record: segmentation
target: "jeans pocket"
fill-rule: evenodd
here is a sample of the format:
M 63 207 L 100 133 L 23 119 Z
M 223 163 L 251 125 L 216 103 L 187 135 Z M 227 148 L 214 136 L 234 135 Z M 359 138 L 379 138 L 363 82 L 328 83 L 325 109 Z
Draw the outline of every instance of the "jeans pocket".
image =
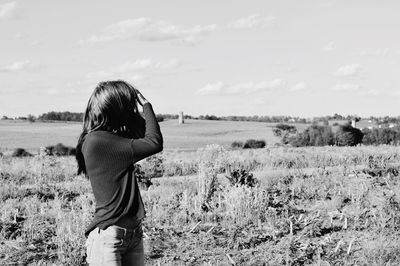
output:
M 91 261 L 92 250 L 93 250 L 94 239 L 89 236 L 86 240 L 85 242 L 86 252 L 86 259 L 87 263 L 90 263 Z
M 143 239 L 143 231 L 141 223 L 135 230 L 132 237 L 132 245 L 135 246 L 141 243 Z
M 106 229 L 106 230 L 102 232 L 102 236 L 101 237 L 103 242 L 105 246 L 114 247 L 121 247 L 124 243 L 124 241 L 123 236 L 115 231 Z

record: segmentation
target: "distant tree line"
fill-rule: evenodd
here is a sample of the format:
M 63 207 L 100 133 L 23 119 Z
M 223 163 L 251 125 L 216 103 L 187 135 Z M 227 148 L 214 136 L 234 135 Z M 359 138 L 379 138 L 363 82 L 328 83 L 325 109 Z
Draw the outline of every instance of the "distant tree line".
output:
M 330 121 L 346 120 L 349 121 L 354 120 L 358 121 L 362 118 L 354 114 L 345 116 L 335 113 L 334 115 L 330 115 L 305 119 L 304 118 L 291 116 L 260 116 L 256 115 L 252 116 L 223 116 L 209 115 L 209 114 L 197 116 L 188 115 L 184 115 L 184 119 L 212 120 L 233 121 L 249 121 L 271 123 L 313 123 L 322 122 L 328 125 Z M 31 115 L 24 117 L 11 118 L 4 115 L 2 116 L 1 120 L 11 120 L 9 119 L 27 120 L 32 122 L 36 120 L 46 121 L 50 120 L 57 121 L 77 121 L 79 122 L 83 120 L 83 113 L 71 112 L 57 112 L 53 111 L 42 114 L 38 117 Z M 363 119 L 367 119 L 376 125 L 380 125 L 387 126 L 391 124 L 400 125 L 400 116 L 396 117 L 385 116 L 383 117 L 375 117 L 371 116 Z M 165 120 L 178 119 L 178 114 L 157 114 L 157 118 L 160 122 Z
M 363 133 L 358 129 L 353 127 L 349 124 L 332 126 L 314 124 L 302 131 L 301 133 L 297 133 L 293 136 L 288 138 L 287 142 L 293 146 L 297 147 L 308 146 L 324 146 L 328 145 L 343 146 L 355 146 L 361 143 L 363 138 Z
M 370 145 L 379 145 L 383 144 L 390 145 L 399 145 L 400 143 L 400 128 L 398 125 L 397 127 L 389 128 L 378 128 L 368 129 L 366 128 L 361 131 L 364 135 L 363 140 L 363 144 Z
M 292 123 L 305 123 L 310 122 L 306 120 L 308 119 L 298 117 L 286 116 L 260 116 L 256 115 L 252 116 L 225 116 L 205 115 L 200 115 L 199 117 L 194 119 L 207 120 L 212 120 L 233 121 L 251 121 L 258 122 L 277 123 L 281 122 Z
M 58 112 L 53 111 L 42 114 L 37 119 L 37 120 L 48 121 L 48 120 L 53 121 L 74 121 L 79 122 L 83 121 L 83 113 L 69 112 L 68 111 L 64 112 Z
M 400 126 L 389 128 L 390 127 L 382 128 L 365 129 L 361 130 L 353 127 L 349 124 L 328 126 L 330 125 L 321 125 L 314 123 L 302 132 L 297 132 L 296 126 L 284 124 L 277 124 L 273 130 L 274 135 L 281 138 L 281 143 L 291 145 L 295 147 L 312 146 L 325 146 L 329 145 L 342 146 L 354 146 L 359 144 L 370 145 L 380 145 L 384 144 L 389 145 L 400 145 Z

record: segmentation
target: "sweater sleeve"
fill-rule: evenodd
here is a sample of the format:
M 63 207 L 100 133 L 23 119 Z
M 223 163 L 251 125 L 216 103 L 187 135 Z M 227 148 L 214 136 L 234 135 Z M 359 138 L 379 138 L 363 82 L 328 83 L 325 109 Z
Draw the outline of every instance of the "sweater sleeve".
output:
M 150 103 L 144 103 L 143 108 L 145 119 L 145 133 L 144 138 L 134 139 L 131 141 L 131 145 L 133 153 L 133 161 L 136 162 L 141 160 L 147 157 L 162 151 L 163 149 L 163 138 L 161 133 L 160 128 L 155 115 L 152 107 Z

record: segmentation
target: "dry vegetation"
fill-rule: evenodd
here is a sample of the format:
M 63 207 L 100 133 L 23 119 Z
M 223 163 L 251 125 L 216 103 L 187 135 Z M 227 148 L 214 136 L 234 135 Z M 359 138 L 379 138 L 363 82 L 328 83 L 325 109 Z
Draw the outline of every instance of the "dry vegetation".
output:
M 142 170 L 153 177 L 154 185 L 142 193 L 148 214 L 144 224 L 146 257 L 148 265 L 304 265 L 400 265 L 400 246 L 399 241 L 400 211 L 399 148 L 386 146 L 343 148 L 333 147 L 311 148 L 268 148 L 257 150 L 228 151 L 220 146 L 212 145 L 192 153 L 168 152 L 142 162 Z M 85 265 L 83 232 L 93 213 L 94 205 L 89 182 L 83 177 L 75 175 L 75 163 L 72 157 L 59 158 L 44 156 L 36 156 L 28 158 L 0 158 L 0 264 L 45 265 L 53 263 L 57 265 Z

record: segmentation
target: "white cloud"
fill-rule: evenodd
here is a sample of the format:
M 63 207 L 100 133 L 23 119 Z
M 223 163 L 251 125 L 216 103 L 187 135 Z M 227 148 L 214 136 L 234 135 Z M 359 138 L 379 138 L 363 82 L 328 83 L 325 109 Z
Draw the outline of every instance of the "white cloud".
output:
M 352 77 L 357 76 L 360 74 L 361 70 L 362 69 L 360 64 L 349 64 L 351 65 L 346 65 L 339 67 L 335 73 L 336 76 L 347 77 Z
M 256 82 L 249 81 L 249 82 L 230 85 L 224 84 L 223 82 L 211 83 L 206 85 L 198 90 L 195 94 L 202 95 L 214 95 L 221 94 L 225 95 L 240 94 L 248 94 L 260 91 L 267 90 L 276 89 L 283 86 L 284 82 L 280 79 L 274 79 L 276 80 Z
M 174 58 L 164 62 L 153 62 L 153 60 L 149 59 L 140 59 L 132 62 L 128 61 L 119 66 L 113 67 L 110 71 L 118 73 L 123 73 L 131 71 L 139 71 L 149 69 L 175 69 L 180 67 L 182 63 L 179 59 Z
M 51 95 L 56 95 L 60 93 L 61 92 L 57 89 L 53 88 L 49 88 L 45 90 L 44 93 L 44 94 Z
M 376 89 L 370 89 L 372 90 L 364 91 L 360 92 L 361 95 L 368 96 L 378 96 L 382 94 L 381 91 L 380 91 Z
M 26 61 L 18 61 L 0 68 L 0 72 L 14 72 L 24 70 L 32 66 L 29 60 L 24 60 Z
M 91 83 L 97 83 L 101 81 L 110 80 L 115 80 L 122 79 L 127 81 L 133 84 L 138 84 L 142 82 L 147 78 L 143 75 L 138 74 L 120 73 L 111 72 L 103 71 L 99 71 L 95 72 L 91 72 L 86 75 L 86 82 Z
M 260 90 L 264 89 L 269 85 L 265 82 L 263 81 L 258 83 L 250 82 L 237 84 L 229 86 L 226 87 L 224 92 L 227 94 L 234 94 L 251 93 Z
M 249 29 L 259 27 L 265 27 L 272 24 L 275 20 L 275 17 L 271 16 L 269 16 L 263 17 L 258 14 L 253 14 L 247 17 L 241 18 L 229 24 L 229 27 L 236 29 Z
M 14 34 L 13 38 L 16 39 L 20 39 L 24 36 L 20 33 L 15 33 L 17 34 Z
M 125 63 L 111 67 L 109 69 L 91 72 L 86 74 L 86 79 L 89 81 L 97 82 L 100 80 L 115 79 L 119 79 L 123 78 L 130 77 L 130 80 L 143 80 L 146 76 L 137 74 L 136 72 L 151 70 L 170 70 L 174 69 L 179 68 L 182 64 L 180 60 L 175 58 L 169 60 L 165 62 L 153 62 L 152 59 L 147 58 L 145 59 L 139 59 L 135 61 L 126 61 Z
M 283 86 L 284 85 L 284 81 L 280 79 L 276 79 L 272 80 L 268 82 L 267 83 L 267 87 L 265 88 L 276 89 L 277 89 Z
M 264 105 L 266 103 L 264 98 L 257 98 L 253 100 L 253 104 L 256 105 Z
M 162 63 L 156 63 L 155 66 L 156 68 L 167 69 L 174 69 L 179 68 L 182 64 L 182 63 L 179 59 L 173 58 L 166 62 Z
M 0 5 L 0 19 L 7 19 L 13 17 L 17 6 L 17 4 L 14 0 L 13 2 L 11 2 L 3 4 Z
M 332 86 L 331 90 L 341 92 L 347 92 L 358 91 L 361 87 L 360 85 L 351 83 L 342 83 L 340 84 L 336 84 L 333 88 Z
M 308 86 L 305 82 L 300 82 L 296 84 L 289 89 L 289 91 L 295 92 L 293 91 L 300 91 L 305 90 L 309 87 Z
M 86 74 L 86 78 L 87 80 L 97 82 L 103 80 L 107 80 L 113 78 L 114 74 L 113 72 L 105 71 L 97 71 L 95 72 L 91 72 Z
M 333 51 L 337 49 L 336 44 L 333 42 L 329 42 L 329 43 L 325 45 L 322 49 L 323 51 L 328 52 Z
M 43 41 L 37 40 L 35 40 L 31 42 L 30 45 L 33 46 L 37 46 L 43 43 L 41 42 Z
M 137 71 L 149 68 L 150 67 L 154 64 L 153 63 L 151 59 L 138 59 L 140 60 L 132 61 L 134 62 L 128 61 L 119 66 L 114 67 L 109 71 L 117 73 L 122 73 L 132 71 Z
M 260 98 L 258 97 L 254 99 L 251 101 L 252 106 L 253 105 L 264 105 L 266 102 L 264 98 Z
M 185 28 L 166 21 L 149 19 L 151 18 L 143 18 L 129 19 L 120 21 L 110 25 L 99 35 L 93 35 L 86 40 L 79 41 L 80 44 L 93 44 L 103 42 L 133 38 L 143 41 L 156 41 L 179 40 L 186 42 L 194 42 L 198 36 L 215 30 L 218 27 L 214 24 L 206 25 L 199 25 L 189 28 Z
M 381 57 L 387 56 L 390 52 L 388 48 L 378 48 L 380 49 L 370 50 L 363 50 L 358 54 L 361 56 L 383 56 Z
M 219 94 L 222 90 L 224 88 L 224 84 L 222 82 L 218 82 L 216 83 L 208 84 L 203 87 L 197 91 L 197 94 L 200 95 L 210 95 Z
M 361 96 L 378 96 L 382 95 L 382 91 L 375 89 L 366 90 L 365 88 L 358 84 L 352 83 L 339 83 L 332 87 L 331 90 L 338 92 L 343 92 L 343 93 L 347 92 L 347 93 L 351 92 Z

